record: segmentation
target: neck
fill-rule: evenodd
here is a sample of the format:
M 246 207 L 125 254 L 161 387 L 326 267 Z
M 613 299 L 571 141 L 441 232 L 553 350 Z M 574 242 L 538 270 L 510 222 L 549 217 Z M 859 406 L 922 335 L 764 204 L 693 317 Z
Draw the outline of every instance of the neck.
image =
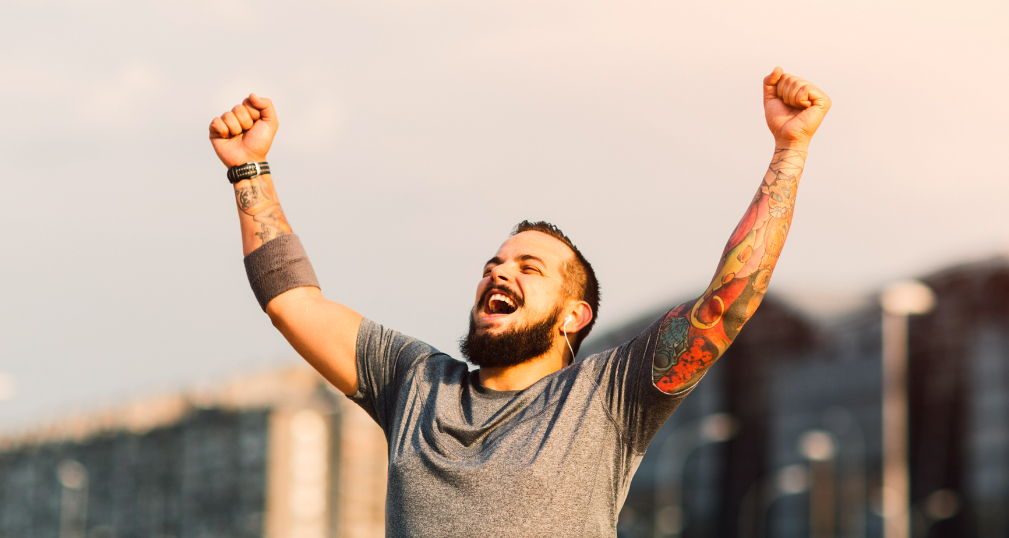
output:
M 556 345 L 547 353 L 529 360 L 517 365 L 505 367 L 481 367 L 479 371 L 480 383 L 486 388 L 498 391 L 505 391 L 524 390 L 541 379 L 561 369 L 570 363 L 568 350 L 563 341 L 560 346 Z

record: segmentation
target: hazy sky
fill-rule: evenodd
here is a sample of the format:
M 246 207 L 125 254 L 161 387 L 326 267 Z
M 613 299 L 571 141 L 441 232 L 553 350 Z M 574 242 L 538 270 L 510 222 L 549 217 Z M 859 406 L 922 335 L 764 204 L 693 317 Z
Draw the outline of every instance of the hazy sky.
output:
M 309 252 L 326 294 L 377 320 L 455 354 L 482 266 L 518 220 L 553 220 L 571 236 L 597 269 L 604 293 L 598 332 L 644 310 L 703 292 L 729 234 L 756 190 L 773 148 L 761 108 L 761 78 L 777 64 L 820 85 L 835 101 L 811 148 L 788 243 L 771 290 L 810 298 L 868 294 L 890 280 L 1009 250 L 1008 218 L 1009 6 L 1008 2 L 861 2 L 479 1 L 246 1 L 6 0 L 0 4 L 0 150 L 5 168 L 2 199 L 10 229 L 0 261 L 0 371 L 18 384 L 15 398 L 0 402 L 0 430 L 247 370 L 292 362 L 296 356 L 260 311 L 246 282 L 232 189 L 206 138 L 209 121 L 253 91 L 275 99 L 281 125 L 269 159 L 286 213 Z

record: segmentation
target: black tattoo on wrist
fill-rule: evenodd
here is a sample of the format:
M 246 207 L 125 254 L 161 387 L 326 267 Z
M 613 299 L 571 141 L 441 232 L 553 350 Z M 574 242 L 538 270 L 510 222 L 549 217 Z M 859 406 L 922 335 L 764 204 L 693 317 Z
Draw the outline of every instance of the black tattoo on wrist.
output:
M 252 185 L 236 188 L 235 192 L 239 207 L 242 211 L 251 215 L 248 211 L 260 202 L 259 190 L 257 186 Z
M 802 170 L 807 153 L 806 151 L 790 149 L 776 149 L 773 156 L 771 163 L 768 168 L 769 171 L 776 173 L 781 170 L 800 171 Z

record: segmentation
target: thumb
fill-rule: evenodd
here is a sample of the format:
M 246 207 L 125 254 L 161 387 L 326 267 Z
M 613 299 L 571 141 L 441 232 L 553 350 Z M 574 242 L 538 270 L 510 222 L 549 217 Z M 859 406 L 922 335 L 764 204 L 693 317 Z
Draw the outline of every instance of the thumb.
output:
M 276 121 L 276 113 L 271 100 L 267 98 L 261 97 L 254 93 L 249 94 L 249 101 L 252 106 L 259 110 L 261 114 L 261 119 L 268 123 L 272 123 Z
M 763 86 L 764 102 L 776 98 L 776 85 L 782 76 L 783 74 L 783 70 L 780 66 L 776 66 L 771 73 L 763 79 Z

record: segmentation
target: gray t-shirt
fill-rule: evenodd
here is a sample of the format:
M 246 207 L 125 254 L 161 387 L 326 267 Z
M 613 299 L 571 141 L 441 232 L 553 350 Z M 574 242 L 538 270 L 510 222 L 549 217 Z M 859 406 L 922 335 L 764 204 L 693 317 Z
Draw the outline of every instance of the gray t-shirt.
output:
M 651 363 L 659 321 L 620 347 L 591 356 L 547 376 L 523 391 L 495 391 L 481 386 L 477 372 L 428 345 L 365 319 L 361 324 L 357 344 L 357 364 L 360 388 L 352 398 L 376 420 L 388 439 L 389 471 L 385 529 L 388 537 L 615 537 L 616 521 L 632 477 L 650 440 L 690 390 L 668 396 L 652 384 Z

